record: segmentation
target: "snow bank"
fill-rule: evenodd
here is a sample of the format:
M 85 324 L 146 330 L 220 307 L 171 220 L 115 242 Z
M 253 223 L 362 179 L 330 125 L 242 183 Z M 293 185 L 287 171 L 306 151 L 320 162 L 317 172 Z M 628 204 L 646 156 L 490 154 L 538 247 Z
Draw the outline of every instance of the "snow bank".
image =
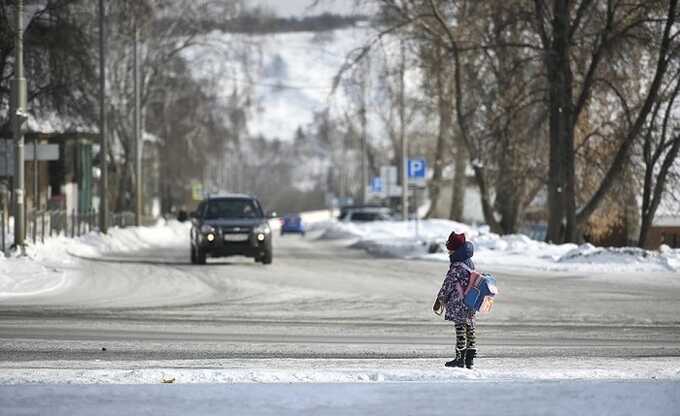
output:
M 31 296 L 61 289 L 66 283 L 63 267 L 74 264 L 73 256 L 89 258 L 98 258 L 110 253 L 129 253 L 142 249 L 163 246 L 188 246 L 190 224 L 173 221 L 160 221 L 155 226 L 145 227 L 111 228 L 107 234 L 91 232 L 75 239 L 59 236 L 46 239 L 44 243 L 27 246 L 26 257 L 15 255 L 8 258 L 0 255 L 0 299 L 17 296 Z
M 114 228 L 109 230 L 108 234 L 90 233 L 74 240 L 67 240 L 67 251 L 71 254 L 82 257 L 98 257 L 112 252 L 121 253 L 132 252 L 142 249 L 167 246 L 188 246 L 190 223 L 186 222 L 182 223 L 174 220 L 168 221 L 161 220 L 155 226 L 145 227 Z M 50 241 L 36 251 L 44 252 L 50 248 Z
M 150 362 L 88 362 L 80 363 L 38 362 L 20 363 L 22 368 L 3 368 L 0 374 L 0 384 L 39 383 L 76 383 L 149 384 L 160 383 L 164 380 L 172 380 L 176 383 L 381 383 L 407 382 L 434 383 L 467 381 L 501 381 L 628 380 L 680 380 L 680 359 L 667 357 L 631 359 L 625 358 L 563 358 L 557 366 L 553 357 L 516 360 L 504 358 L 486 358 L 478 360 L 478 368 L 473 370 L 445 368 L 441 359 L 392 359 L 388 360 L 372 359 L 283 359 L 164 361 Z
M 490 232 L 486 226 L 477 227 L 446 220 L 433 219 L 414 222 L 381 222 L 357 223 L 330 221 L 318 224 L 316 228 L 322 228 L 320 238 L 347 240 L 347 246 L 365 250 L 373 255 L 448 262 L 448 255 L 443 250 L 442 244 L 447 238 L 451 231 L 464 232 L 466 236 L 475 246 L 475 260 L 478 265 L 487 266 L 514 267 L 554 271 L 582 271 L 586 272 L 605 271 L 630 272 L 637 271 L 673 272 L 680 271 L 680 250 L 664 246 L 658 252 L 636 248 L 607 248 L 595 247 L 589 244 L 580 245 L 568 244 L 557 245 L 533 240 L 524 235 L 516 234 L 503 236 Z

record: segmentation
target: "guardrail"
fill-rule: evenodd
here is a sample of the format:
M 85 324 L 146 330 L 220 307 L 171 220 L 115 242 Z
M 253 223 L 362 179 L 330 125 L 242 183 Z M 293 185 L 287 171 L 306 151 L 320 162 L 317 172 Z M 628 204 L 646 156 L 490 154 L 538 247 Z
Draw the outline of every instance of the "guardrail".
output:
M 26 234 L 25 241 L 35 244 L 39 241 L 43 244 L 46 237 L 62 236 L 74 238 L 98 229 L 99 218 L 97 212 L 93 210 L 83 212 L 59 210 L 28 210 L 26 217 Z M 126 211 L 119 213 L 110 213 L 109 220 L 109 226 L 123 228 L 135 225 L 135 213 Z M 4 212 L 0 209 L 0 249 L 3 253 L 12 245 L 9 222 Z

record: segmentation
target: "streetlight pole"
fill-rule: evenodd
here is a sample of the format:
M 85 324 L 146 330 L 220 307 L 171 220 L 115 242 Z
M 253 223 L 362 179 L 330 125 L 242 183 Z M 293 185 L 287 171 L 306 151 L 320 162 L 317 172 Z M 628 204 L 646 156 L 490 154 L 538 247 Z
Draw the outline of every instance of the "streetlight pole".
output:
M 360 203 L 365 204 L 366 202 L 368 174 L 367 171 L 367 164 L 366 149 L 367 145 L 366 128 L 366 108 L 365 104 L 362 104 L 361 113 L 361 180 L 361 188 Z
M 104 0 L 99 0 L 99 20 L 100 80 L 99 102 L 100 106 L 100 165 L 101 169 L 100 204 L 100 231 L 107 234 L 108 228 L 108 174 L 107 163 L 108 145 L 106 136 L 107 126 L 105 103 L 106 83 L 106 76 L 105 67 L 106 63 L 105 36 L 105 15 Z
M 405 133 L 405 49 L 403 41 L 401 47 L 400 78 L 399 112 L 400 122 L 401 149 L 402 157 L 401 163 L 402 167 L 401 171 L 402 195 L 402 218 L 404 221 L 408 221 L 408 154 L 408 144 L 407 137 Z
M 16 145 L 15 184 L 14 196 L 15 208 L 14 212 L 15 216 L 15 230 L 14 243 L 15 247 L 23 252 L 25 240 L 25 206 L 24 183 L 24 141 L 23 126 L 26 121 L 27 94 L 26 89 L 26 80 L 24 77 L 23 54 L 23 21 L 24 5 L 23 0 L 17 0 L 16 11 L 15 62 L 15 76 L 12 83 L 12 104 L 11 108 L 12 128 Z
M 142 196 L 143 192 L 142 187 L 142 157 L 143 143 L 141 131 L 140 96 L 140 72 L 138 55 L 139 29 L 135 18 L 134 29 L 133 51 L 134 81 L 134 119 L 135 141 L 136 150 L 135 153 L 135 199 L 136 203 L 135 218 L 135 222 L 136 226 L 140 226 L 142 222 L 143 201 Z

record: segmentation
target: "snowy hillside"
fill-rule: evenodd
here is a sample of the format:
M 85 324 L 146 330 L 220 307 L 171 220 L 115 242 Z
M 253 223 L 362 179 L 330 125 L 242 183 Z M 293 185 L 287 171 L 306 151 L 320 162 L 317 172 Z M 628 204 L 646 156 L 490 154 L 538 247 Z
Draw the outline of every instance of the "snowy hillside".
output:
M 217 80 L 215 87 L 227 102 L 236 89 L 242 94 L 250 89 L 254 98 L 253 107 L 248 119 L 248 130 L 251 135 L 291 140 L 296 129 L 312 122 L 314 112 L 322 111 L 328 104 L 329 99 L 342 100 L 342 96 L 331 97 L 332 81 L 345 61 L 347 54 L 363 44 L 370 35 L 369 29 L 357 27 L 333 31 L 316 33 L 310 32 L 258 35 L 229 34 L 215 31 L 206 36 L 200 45 L 185 52 L 186 56 L 193 65 L 195 77 L 205 80 Z

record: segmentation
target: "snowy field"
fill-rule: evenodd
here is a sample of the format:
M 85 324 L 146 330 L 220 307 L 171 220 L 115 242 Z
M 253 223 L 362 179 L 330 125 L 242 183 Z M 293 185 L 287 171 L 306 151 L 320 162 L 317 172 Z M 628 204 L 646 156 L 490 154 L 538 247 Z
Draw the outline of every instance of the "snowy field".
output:
M 672 414 L 680 403 L 680 275 L 678 250 L 599 249 L 587 246 L 548 245 L 520 235 L 500 237 L 478 228 L 443 220 L 420 221 L 417 236 L 414 223 L 349 224 L 331 221 L 327 211 L 304 215 L 310 230 L 307 237 L 276 237 L 274 264 L 267 268 L 242 259 L 209 261 L 207 266 L 192 266 L 188 260 L 188 223 L 163 222 L 151 227 L 113 229 L 105 236 L 92 233 L 76 239 L 54 238 L 29 248 L 27 257 L 0 258 L 0 415 L 33 414 L 148 414 L 452 414 L 459 399 L 481 395 L 493 397 L 465 414 Z M 449 326 L 430 312 L 431 301 L 446 268 L 446 254 L 427 252 L 431 244 L 447 237 L 451 230 L 463 231 L 476 246 L 476 265 L 497 274 L 501 292 L 493 313 L 480 318 L 480 356 L 475 370 L 443 368 L 454 341 Z

